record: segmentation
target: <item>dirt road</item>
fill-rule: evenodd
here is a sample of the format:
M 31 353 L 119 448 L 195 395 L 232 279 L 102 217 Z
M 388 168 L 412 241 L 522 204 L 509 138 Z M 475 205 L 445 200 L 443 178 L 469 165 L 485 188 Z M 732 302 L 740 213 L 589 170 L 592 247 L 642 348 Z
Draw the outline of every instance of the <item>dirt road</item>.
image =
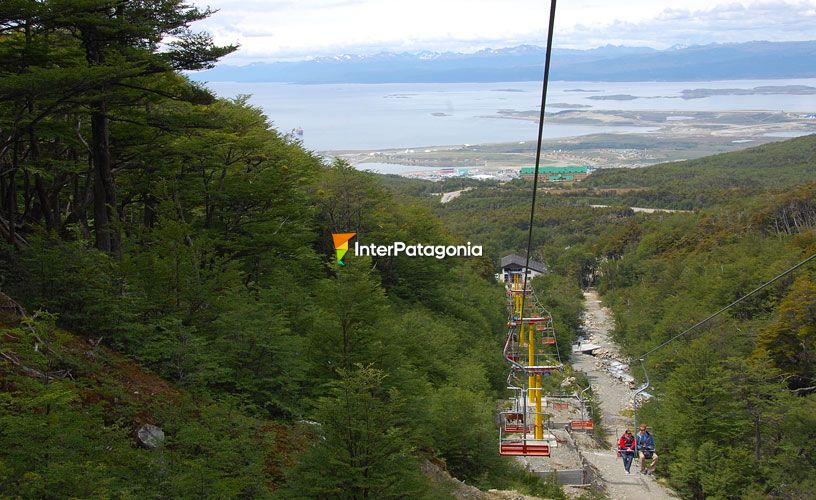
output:
M 614 444 L 625 428 L 631 425 L 631 419 L 623 414 L 629 406 L 633 393 L 628 384 L 616 378 L 612 374 L 599 359 L 591 355 L 576 353 L 573 357 L 573 366 L 587 374 L 603 413 L 603 425 L 607 432 L 608 448 L 586 448 L 590 444 L 588 440 L 581 440 L 581 453 L 600 473 L 610 498 L 631 500 L 662 499 L 676 498 L 669 489 L 656 482 L 653 476 L 640 475 L 636 459 L 631 468 L 631 475 L 626 475 L 621 460 L 616 455 Z M 604 308 L 595 290 L 584 292 L 586 309 L 584 325 L 592 343 L 600 345 L 608 358 L 618 358 L 617 347 L 608 336 L 614 325 L 610 310 Z
M 441 198 L 440 203 L 444 204 L 449 202 L 458 197 L 463 193 L 473 189 L 470 187 L 464 189 L 456 191 L 449 192 L 443 193 Z

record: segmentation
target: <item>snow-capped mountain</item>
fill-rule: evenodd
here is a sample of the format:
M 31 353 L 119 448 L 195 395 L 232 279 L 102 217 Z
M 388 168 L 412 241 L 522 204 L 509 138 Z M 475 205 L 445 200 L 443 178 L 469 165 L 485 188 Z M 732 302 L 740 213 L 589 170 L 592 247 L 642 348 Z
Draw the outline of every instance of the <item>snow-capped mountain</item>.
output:
M 533 45 L 521 45 L 513 47 L 481 50 L 471 53 L 425 51 L 414 53 L 381 52 L 367 55 L 345 54 L 294 62 L 256 63 L 246 66 L 222 65 L 210 70 L 192 73 L 191 77 L 197 80 L 216 81 L 323 83 L 463 82 L 533 81 L 540 79 L 545 56 L 545 48 Z M 778 78 L 801 78 L 816 77 L 816 41 L 798 42 L 755 42 L 682 47 L 676 46 L 663 50 L 649 48 L 608 45 L 588 50 L 554 49 L 551 77 L 556 80 L 633 81 L 671 81 Z

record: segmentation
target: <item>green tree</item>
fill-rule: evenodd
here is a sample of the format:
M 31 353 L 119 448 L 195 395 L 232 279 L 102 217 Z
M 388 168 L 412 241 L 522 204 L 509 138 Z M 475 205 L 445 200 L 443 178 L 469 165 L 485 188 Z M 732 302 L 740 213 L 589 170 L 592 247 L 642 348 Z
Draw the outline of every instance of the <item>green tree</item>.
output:
M 113 227 L 118 221 L 117 189 L 114 180 L 110 147 L 109 114 L 110 90 L 114 84 L 150 91 L 138 81 L 127 80 L 177 70 L 190 70 L 210 67 L 218 58 L 233 51 L 235 47 L 215 47 L 207 35 L 192 33 L 189 28 L 190 23 L 207 17 L 210 13 L 185 4 L 178 0 L 143 0 L 135 2 L 113 3 L 108 0 L 95 0 L 78 8 L 72 5 L 62 6 L 57 1 L 53 7 L 60 14 L 55 23 L 58 27 L 74 30 L 82 45 L 88 65 L 92 67 L 103 67 L 112 74 L 109 83 L 91 103 L 91 155 L 94 168 L 94 213 L 96 244 L 101 251 L 116 252 L 119 244 L 117 231 Z M 169 35 L 178 39 L 171 43 L 169 52 L 159 52 L 159 45 Z
M 433 430 L 434 447 L 445 461 L 452 475 L 458 478 L 471 481 L 488 471 L 500 468 L 500 457 L 497 452 L 497 441 L 494 414 L 494 406 L 483 392 L 478 392 L 459 387 L 448 386 L 440 389 L 433 395 L 429 410 L 430 416 L 430 425 Z
M 757 354 L 761 356 L 766 355 L 790 378 L 789 384 L 792 389 L 811 392 L 816 390 L 816 342 L 816 287 L 809 277 L 800 277 L 795 282 L 779 307 L 775 320 L 768 328 L 761 332 L 757 340 Z
M 399 416 L 401 398 L 395 390 L 385 392 L 383 384 L 385 373 L 369 366 L 358 365 L 350 370 L 339 369 L 339 380 L 330 384 L 327 397 L 322 398 L 316 412 L 316 438 L 289 472 L 287 488 L 282 495 L 287 498 L 341 498 L 354 499 L 377 498 L 421 498 L 429 489 L 419 470 L 419 463 L 405 435 L 405 424 Z
M 177 70 L 193 70 L 209 67 L 220 57 L 235 50 L 235 46 L 217 47 L 206 33 L 193 33 L 189 24 L 208 16 L 212 11 L 197 9 L 178 0 L 145 0 L 122 2 L 107 0 L 72 1 L 50 0 L 45 2 L 9 2 L 0 13 L 3 40 L 14 41 L 0 44 L 0 51 L 14 63 L 0 66 L 0 101 L 9 104 L 11 113 L 0 113 L 10 124 L 10 136 L 4 133 L 1 160 L 12 165 L 12 171 L 3 177 L 6 212 L 13 221 L 8 234 L 9 242 L 16 242 L 14 235 L 18 200 L 16 192 L 18 170 L 33 173 L 39 206 L 37 211 L 48 229 L 58 229 L 59 194 L 81 163 L 77 160 L 86 154 L 92 169 L 83 173 L 90 182 L 85 187 L 89 196 L 74 194 L 81 207 L 73 214 L 84 219 L 85 197 L 93 199 L 95 244 L 99 250 L 117 253 L 119 245 L 121 199 L 114 176 L 114 167 L 122 163 L 122 158 L 116 158 L 111 139 L 111 120 L 133 120 L 127 115 L 130 109 L 149 106 L 157 96 L 182 100 L 212 99 L 209 94 L 189 84 L 178 86 L 179 78 L 171 76 Z M 26 196 L 24 213 L 29 213 L 32 197 Z M 81 116 L 89 116 L 89 126 L 82 123 Z M 175 88 L 167 85 L 168 80 L 176 83 Z M 161 50 L 168 37 L 174 38 Z
M 303 317 L 310 325 L 307 334 L 309 351 L 315 363 L 314 369 L 318 371 L 317 380 L 327 380 L 336 369 L 341 368 L 348 370 L 357 363 L 369 363 L 375 360 L 382 349 L 381 331 L 378 327 L 378 322 L 390 311 L 385 296 L 379 285 L 377 273 L 368 268 L 368 259 L 360 258 L 336 270 L 336 275 L 332 278 L 322 280 L 315 284 L 316 308 L 303 312 Z

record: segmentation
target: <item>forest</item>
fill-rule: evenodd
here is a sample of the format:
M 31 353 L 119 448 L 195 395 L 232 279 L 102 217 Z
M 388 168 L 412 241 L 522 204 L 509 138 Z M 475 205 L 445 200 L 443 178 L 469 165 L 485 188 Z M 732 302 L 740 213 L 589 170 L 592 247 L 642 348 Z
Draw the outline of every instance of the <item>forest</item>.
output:
M 237 47 L 217 45 L 190 25 L 212 13 L 175 0 L 120 1 L 14 0 L 0 3 L 0 448 L 0 496 L 12 498 L 450 498 L 452 482 L 435 480 L 426 470 L 436 467 L 469 484 L 564 499 L 561 487 L 532 475 L 497 453 L 496 401 L 507 396 L 500 346 L 507 325 L 503 290 L 493 279 L 499 257 L 525 248 L 531 185 L 523 181 L 481 184 L 444 206 L 434 194 L 447 186 L 361 172 L 340 161 L 329 163 L 271 127 L 273 122 L 243 96 L 223 100 L 184 73 L 207 68 Z M 595 286 L 616 314 L 616 338 L 634 358 L 816 251 L 816 175 L 816 137 L 810 136 L 719 156 L 634 170 L 602 171 L 567 190 L 543 188 L 534 225 L 534 256 L 552 271 L 533 283 L 552 311 L 564 350 L 579 332 L 582 288 Z M 816 270 L 810 265 L 647 360 L 656 396 L 642 411 L 656 431 L 663 476 L 683 498 L 806 498 L 816 491 L 816 372 Z M 354 232 L 367 243 L 483 244 L 486 257 L 461 259 L 350 256 L 343 267 L 336 262 L 331 233 Z M 164 437 L 157 446 L 138 445 L 137 432 L 147 424 L 161 428 Z M 630 206 L 683 209 L 689 213 L 637 213 Z
M 644 381 L 637 360 L 645 353 L 816 252 L 816 150 L 816 135 L 697 160 L 629 170 L 601 170 L 575 186 L 541 191 L 534 228 L 534 258 L 546 263 L 553 272 L 534 286 L 554 291 L 559 280 L 567 287 L 596 287 L 615 314 L 617 340 L 633 361 L 633 374 Z M 810 498 L 816 490 L 816 449 L 813 445 L 816 426 L 816 358 L 816 266 L 812 261 L 698 329 L 647 357 L 646 364 L 655 397 L 642 408 L 641 418 L 651 423 L 665 467 L 658 471 L 683 498 Z M 435 210 L 446 226 L 485 243 L 485 254 L 497 255 L 523 249 L 529 225 L 530 184 L 510 183 L 474 189 Z M 562 291 L 547 300 L 561 300 L 565 319 L 581 308 L 580 296 Z M 687 212 L 636 213 L 631 207 L 684 208 Z M 479 224 L 474 224 L 473 213 L 479 214 Z M 601 202 L 609 207 L 591 208 Z
M 326 498 L 438 498 L 450 495 L 451 482 L 435 481 L 421 471 L 435 466 L 470 484 L 561 497 L 560 488 L 528 474 L 495 452 L 494 401 L 502 395 L 504 369 L 496 346 L 504 332 L 504 302 L 490 259 L 350 258 L 341 269 L 334 258 L 331 233 L 352 231 L 369 243 L 407 242 L 462 243 L 462 238 L 445 229 L 426 205 L 389 191 L 373 174 L 359 172 L 341 162 L 330 165 L 280 132 L 245 96 L 223 100 L 182 73 L 208 67 L 236 47 L 219 47 L 189 25 L 211 13 L 174 0 L 61 2 L 20 0 L 0 4 L 0 283 L 3 311 L 0 352 L 0 496 L 15 498 Z M 158 446 L 137 446 L 137 433 L 148 423 L 164 433 Z

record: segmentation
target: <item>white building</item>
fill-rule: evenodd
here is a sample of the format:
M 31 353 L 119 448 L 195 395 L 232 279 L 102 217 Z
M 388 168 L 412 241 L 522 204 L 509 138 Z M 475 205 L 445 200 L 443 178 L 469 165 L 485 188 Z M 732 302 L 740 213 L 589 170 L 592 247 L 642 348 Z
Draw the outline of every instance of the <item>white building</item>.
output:
M 512 281 L 514 273 L 520 275 L 520 280 L 523 280 L 523 272 L 526 262 L 525 258 L 516 254 L 512 254 L 502 258 L 500 263 L 501 267 L 501 272 L 497 277 L 499 281 L 504 282 Z M 546 272 L 546 266 L 538 261 L 530 260 L 527 272 L 527 278 L 528 282 L 537 276 Z

